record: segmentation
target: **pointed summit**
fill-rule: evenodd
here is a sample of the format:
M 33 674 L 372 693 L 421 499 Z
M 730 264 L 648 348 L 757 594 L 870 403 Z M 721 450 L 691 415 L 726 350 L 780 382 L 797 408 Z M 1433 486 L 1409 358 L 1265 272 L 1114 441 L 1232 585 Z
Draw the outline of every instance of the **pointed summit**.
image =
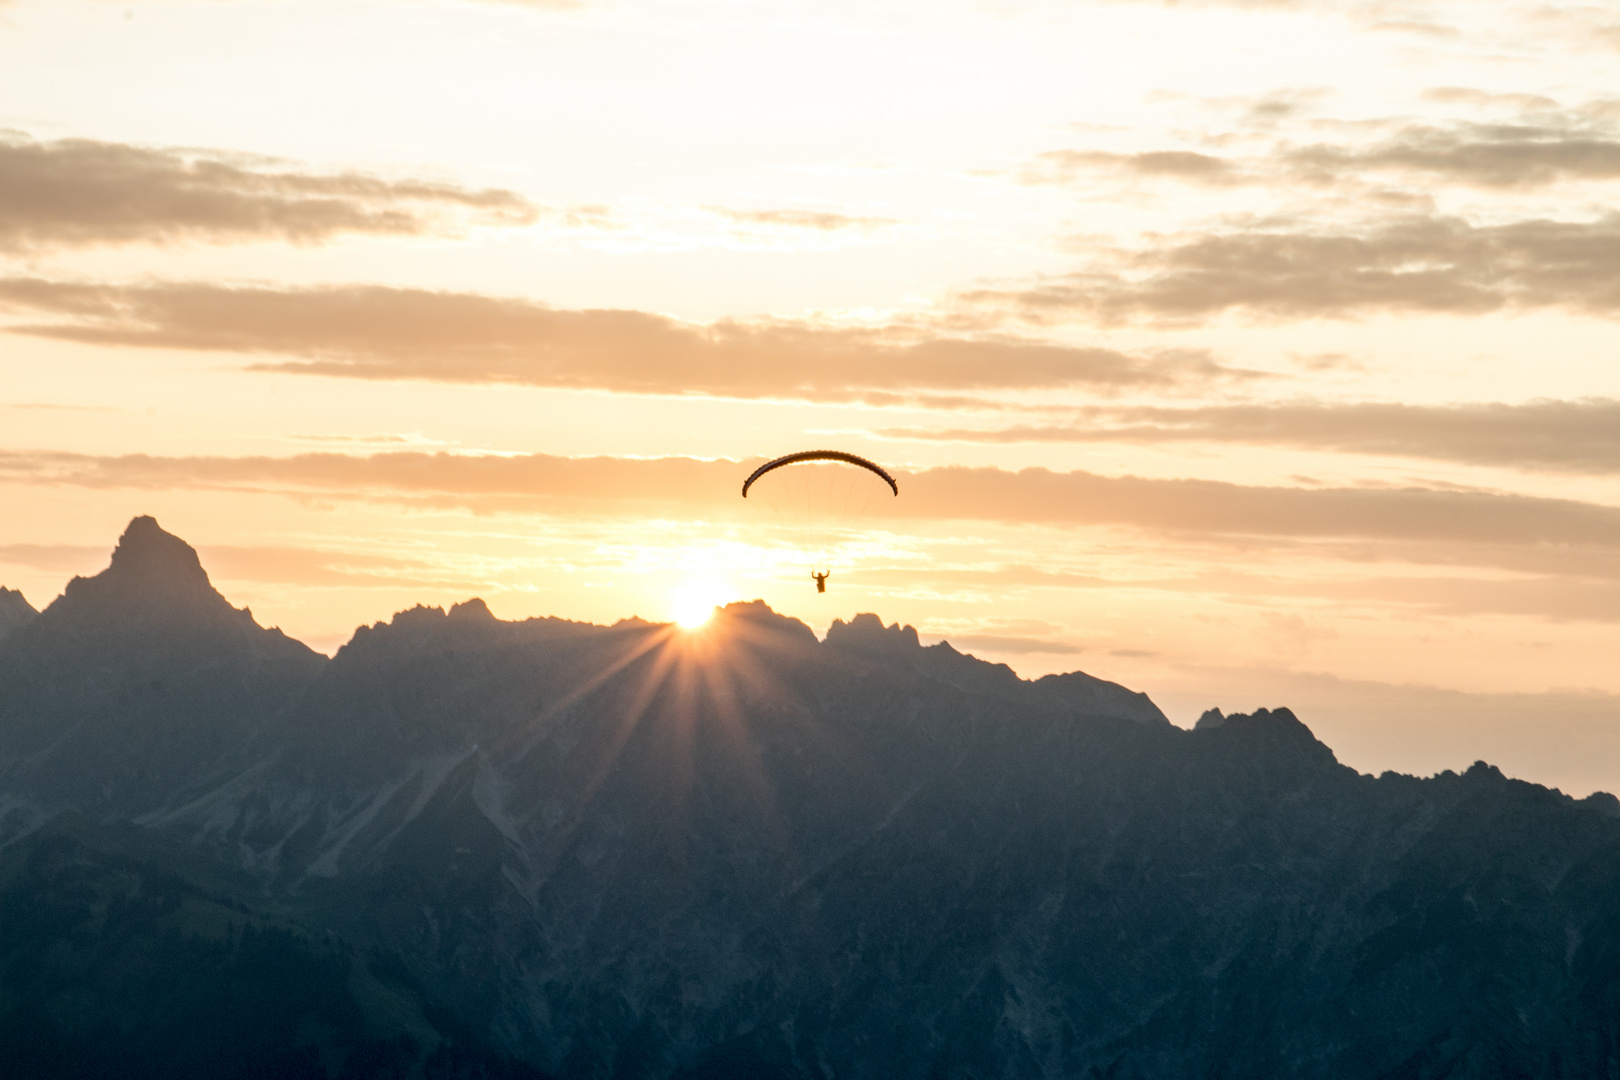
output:
M 277 630 L 260 627 L 246 609 L 236 609 L 211 584 L 195 549 L 147 516 L 134 518 L 120 539 L 108 568 L 95 576 L 73 578 L 60 597 L 29 622 L 27 632 L 7 639 L 0 661 L 0 760 L 28 760 L 28 768 L 11 779 L 42 805 L 72 805 L 82 809 L 153 806 L 217 762 L 239 752 L 317 676 L 326 659 Z
M 97 633 L 184 629 L 186 633 L 239 635 L 245 631 L 260 631 L 249 613 L 236 609 L 213 587 L 194 547 L 164 530 L 152 516 L 134 517 L 120 538 L 108 568 L 92 578 L 73 578 L 62 595 L 44 612 L 45 626 L 91 624 Z
M 62 647 L 123 655 L 189 654 L 214 655 L 245 648 L 255 653 L 301 657 L 312 655 L 308 649 L 277 631 L 259 626 L 247 609 L 237 609 L 213 587 L 194 547 L 164 530 L 152 516 L 134 517 L 120 538 L 107 569 L 92 577 L 75 577 L 60 596 L 41 613 L 30 637 L 41 647 Z
M 184 584 L 213 588 L 195 549 L 178 537 L 163 530 L 154 517 L 144 515 L 133 518 L 121 537 L 114 552 L 107 576 L 171 588 Z

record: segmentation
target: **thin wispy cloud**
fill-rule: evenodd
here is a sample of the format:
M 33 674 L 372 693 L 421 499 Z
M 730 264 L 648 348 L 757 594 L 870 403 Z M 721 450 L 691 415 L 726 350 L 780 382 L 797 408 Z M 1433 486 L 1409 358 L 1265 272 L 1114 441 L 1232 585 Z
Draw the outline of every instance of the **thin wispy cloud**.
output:
M 1151 179 L 1215 188 L 1246 186 L 1363 190 L 1393 183 L 1461 186 L 1487 190 L 1524 190 L 1568 182 L 1602 182 L 1620 178 L 1620 138 L 1607 101 L 1567 110 L 1531 96 L 1510 96 L 1521 115 L 1489 122 L 1418 123 L 1394 121 L 1366 122 L 1356 126 L 1380 133 L 1357 141 L 1283 141 L 1258 153 L 1224 153 L 1185 148 L 1124 152 L 1092 148 L 1061 149 L 1038 154 L 1018 175 L 1027 182 L 1064 184 L 1113 176 L 1128 181 Z M 1468 91 L 1452 88 L 1445 100 L 1468 101 Z
M 1133 321 L 1194 322 L 1233 310 L 1260 319 L 1350 318 L 1375 313 L 1477 315 L 1506 310 L 1557 309 L 1609 318 L 1620 312 L 1620 215 L 1609 214 L 1590 222 L 1531 220 L 1484 226 L 1453 217 L 1415 214 L 1354 229 L 1290 222 L 1150 239 L 1138 247 L 1103 252 L 1085 269 L 1028 284 L 964 291 L 962 300 L 1033 321 L 1080 319 L 1104 323 Z
M 868 329 L 789 321 L 721 321 L 703 326 L 636 310 L 562 310 L 522 299 L 372 286 L 287 289 L 185 283 L 95 285 L 14 277 L 0 280 L 0 308 L 50 317 L 51 321 L 9 326 L 9 332 L 104 345 L 206 350 L 301 358 L 260 364 L 257 369 L 339 377 L 509 384 L 644 393 L 847 401 L 872 395 L 1078 387 L 1104 391 L 1171 387 L 1242 376 L 1203 356 L 1181 353 L 1135 355 L 1104 348 L 1079 348 L 1026 339 L 952 337 L 904 326 Z
M 1370 540 L 1418 544 L 1442 543 L 1472 547 L 1565 545 L 1604 552 L 1620 551 L 1620 508 L 1572 500 L 1483 491 L 1428 488 L 1304 488 L 1248 485 L 1193 479 L 1159 479 L 1031 469 L 946 467 L 898 473 L 903 495 L 883 512 L 896 521 L 986 521 L 1017 525 L 1126 527 L 1203 542 L 1242 537 L 1282 540 Z M 0 451 L 0 479 L 95 488 L 185 488 L 319 493 L 356 498 L 428 498 L 435 504 L 529 512 L 645 513 L 661 508 L 698 513 L 742 513 L 736 482 L 752 463 L 681 458 L 571 458 L 548 455 L 488 456 L 409 452 L 351 455 L 327 453 L 279 457 L 213 457 L 116 456 Z
M 954 647 L 963 650 L 980 650 L 1010 655 L 1053 654 L 1075 655 L 1085 651 L 1083 647 L 1070 642 L 1054 639 L 1024 637 L 1009 635 L 977 633 L 947 635 L 944 639 Z
M 1146 5 L 1183 10 L 1226 10 L 1256 14 L 1309 15 L 1341 18 L 1360 30 L 1378 33 L 1396 33 L 1416 35 L 1424 38 L 1459 39 L 1470 36 L 1461 20 L 1443 21 L 1441 14 L 1459 14 L 1456 8 L 1447 13 L 1445 5 L 1409 0 L 1104 0 L 1109 3 Z M 1499 6 L 1512 15 L 1512 8 L 1505 4 Z
M 540 211 L 520 194 L 500 189 L 475 190 L 445 183 L 416 180 L 390 180 L 355 172 L 330 174 L 220 152 L 154 148 L 79 139 L 39 142 L 14 133 L 0 136 L 0 251 L 33 251 L 64 247 L 176 242 L 239 243 L 275 240 L 309 244 L 346 234 L 409 236 L 456 230 L 470 223 L 504 226 L 525 225 L 537 220 Z
M 1253 175 L 1239 162 L 1211 154 L 1187 150 L 1146 151 L 1131 153 L 1073 149 L 1044 152 L 1019 174 L 1022 180 L 1032 183 L 1070 183 L 1083 176 L 1116 174 L 1131 178 L 1165 178 L 1202 185 L 1225 186 L 1255 182 Z
M 741 210 L 714 206 L 706 209 L 738 224 L 772 228 L 805 229 L 826 232 L 849 230 L 868 230 L 894 225 L 897 221 L 891 218 L 868 216 L 852 216 L 833 212 L 790 209 Z
M 1285 598 L 1290 602 L 1308 600 L 1343 606 L 1402 608 L 1452 616 L 1519 615 L 1562 621 L 1620 623 L 1620 583 L 1612 575 L 1596 578 L 1557 569 L 1531 576 L 1494 578 L 1443 571 L 1418 575 L 1357 572 L 1317 575 L 1294 572 L 1267 573 L 1211 565 L 1198 574 L 1125 578 L 1067 573 L 1033 573 L 1027 566 L 965 571 L 942 567 L 911 569 L 884 568 L 883 574 L 916 585 L 968 587 L 1000 595 L 1011 589 L 1035 586 L 1090 591 L 1121 588 L 1183 596 L 1219 596 L 1238 604 L 1261 604 Z M 1053 639 L 945 633 L 952 644 L 1011 654 L 1071 651 L 1052 648 Z M 1443 565 L 1453 568 L 1472 557 L 1466 551 L 1461 559 Z
M 219 580 L 272 582 L 307 587 L 358 587 L 397 588 L 402 584 L 424 589 L 477 588 L 480 582 L 472 576 L 447 573 L 446 568 L 426 561 L 370 552 L 321 550 L 290 546 L 266 545 L 249 546 L 212 544 L 205 547 L 201 554 L 212 575 Z
M 1084 411 L 1074 423 L 990 428 L 894 428 L 879 433 L 887 437 L 919 440 L 994 443 L 1101 443 L 1156 444 L 1189 442 L 1287 447 L 1312 451 L 1429 459 L 1472 465 L 1591 474 L 1620 474 L 1620 400 L 1596 399 L 1576 401 L 1538 401 L 1520 404 L 1484 403 L 1422 406 L 1397 403 L 1356 403 L 1292 402 L 1176 408 L 1147 407 Z
M 397 587 L 404 582 L 422 588 L 465 587 L 477 581 L 466 576 L 446 578 L 443 568 L 422 560 L 375 552 L 322 550 L 294 546 L 209 544 L 202 557 L 214 579 L 271 582 L 308 587 Z M 0 564 L 66 572 L 95 573 L 106 565 L 108 554 L 104 547 L 60 544 L 0 544 Z
M 1193 10 L 1219 8 L 1265 12 L 1306 12 L 1344 14 L 1389 7 L 1372 0 L 1108 0 L 1118 4 L 1139 4 Z
M 991 468 L 948 467 L 926 471 L 911 479 L 906 506 L 896 511 L 929 517 L 994 520 L 1013 523 L 1121 525 L 1189 536 L 1311 537 L 1525 544 L 1562 543 L 1611 547 L 1620 543 L 1620 509 L 1575 501 L 1489 492 L 1404 488 L 1317 488 L 1263 487 L 1192 479 L 1164 480 L 1030 469 L 1013 472 Z

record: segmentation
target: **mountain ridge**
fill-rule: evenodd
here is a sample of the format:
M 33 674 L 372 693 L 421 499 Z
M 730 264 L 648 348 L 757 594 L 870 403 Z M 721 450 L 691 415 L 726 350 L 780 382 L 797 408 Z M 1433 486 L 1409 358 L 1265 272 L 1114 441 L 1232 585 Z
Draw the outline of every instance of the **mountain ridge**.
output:
M 28 602 L 21 592 L 0 586 L 0 641 L 25 626 L 38 616 L 38 612 Z
M 329 661 L 262 627 L 215 592 L 193 550 L 150 524 L 131 525 L 129 551 L 0 644 L 0 913 L 29 913 L 35 936 L 0 933 L 0 1055 L 67 1055 L 78 1040 L 131 1041 L 134 1030 L 91 1027 L 94 1015 L 143 1015 L 130 996 L 179 963 L 203 964 L 255 999 L 283 980 L 289 1006 L 259 1031 L 220 1019 L 244 1046 L 274 1029 L 301 1075 L 700 1077 L 1326 1077 L 1598 1075 L 1620 1056 L 1620 802 L 1597 794 L 1583 801 L 1476 766 L 1430 778 L 1357 774 L 1286 708 L 1205 716 L 1193 731 L 1172 726 L 1146 696 L 1078 672 L 1031 681 L 867 613 L 832 625 L 824 639 L 758 601 L 729 605 L 697 632 L 631 619 L 606 627 L 557 619 L 497 620 L 481 601 L 412 609 L 358 630 Z M 145 1076 L 197 1068 L 185 1027 L 146 1019 Z M 80 957 L 98 940 L 122 960 L 41 974 L 39 949 Z M 212 1045 L 217 1075 L 259 1075 L 224 1044 Z M 50 1024 L 4 988 L 34 985 Z

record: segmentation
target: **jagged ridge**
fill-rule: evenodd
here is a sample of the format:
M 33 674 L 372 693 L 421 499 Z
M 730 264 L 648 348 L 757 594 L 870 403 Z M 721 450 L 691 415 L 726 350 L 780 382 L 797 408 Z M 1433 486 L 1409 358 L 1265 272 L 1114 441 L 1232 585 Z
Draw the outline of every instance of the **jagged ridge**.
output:
M 357 633 L 332 661 L 307 662 L 212 592 L 194 552 L 151 525 L 129 555 L 0 646 L 0 673 L 24 656 L 44 674 L 21 696 L 6 681 L 0 738 L 12 759 L 0 811 L 0 878 L 53 911 L 68 894 L 28 892 L 55 807 L 93 815 L 101 849 L 180 877 L 230 909 L 339 945 L 411 1003 L 395 1022 L 411 1043 L 374 1070 L 462 1058 L 489 1069 L 509 1056 L 558 1076 L 1215 1076 L 1278 1077 L 1600 1075 L 1620 1049 L 1620 802 L 1603 795 L 1580 802 L 1479 766 L 1427 780 L 1356 775 L 1286 709 L 1205 718 L 1193 732 L 1174 728 L 1144 696 L 1078 673 L 1031 682 L 867 614 L 834 626 L 824 640 L 759 603 L 730 605 L 700 634 L 633 620 L 608 628 L 545 618 L 502 623 L 480 602 L 408 611 Z M 146 665 L 204 655 L 214 667 L 165 668 L 163 701 L 227 701 L 208 694 L 280 671 L 251 713 L 189 713 L 71 689 L 101 668 L 145 676 Z M 120 786 L 121 761 L 88 753 L 69 736 L 89 729 L 162 775 L 144 786 Z M 72 622 L 135 608 L 148 640 Z M 322 1043 L 334 1069 L 377 1031 L 358 1026 L 343 1044 Z M 50 731 L 54 787 L 41 787 L 38 732 Z M 115 998 L 119 989 L 95 983 L 52 992 Z M 183 596 L 159 616 L 169 578 Z

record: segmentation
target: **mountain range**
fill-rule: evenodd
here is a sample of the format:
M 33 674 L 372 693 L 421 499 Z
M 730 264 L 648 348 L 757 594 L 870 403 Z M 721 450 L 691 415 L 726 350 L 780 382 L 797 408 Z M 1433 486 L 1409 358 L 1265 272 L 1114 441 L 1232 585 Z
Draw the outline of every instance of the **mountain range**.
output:
M 412 609 L 358 631 L 331 659 L 258 622 L 217 593 L 192 547 L 142 516 L 129 524 L 104 572 L 75 580 L 42 612 L 0 588 L 0 1057 L 13 1077 L 1243 1077 L 1620 1076 L 1620 801 L 1601 793 L 1579 801 L 1477 764 L 1463 774 L 1367 776 L 1346 767 L 1285 707 L 1173 726 L 1146 696 L 1078 672 L 1031 681 L 865 613 L 822 636 L 757 602 L 728 605 L 699 631 L 629 619 L 608 627 L 548 618 L 502 622 L 480 601 Z

